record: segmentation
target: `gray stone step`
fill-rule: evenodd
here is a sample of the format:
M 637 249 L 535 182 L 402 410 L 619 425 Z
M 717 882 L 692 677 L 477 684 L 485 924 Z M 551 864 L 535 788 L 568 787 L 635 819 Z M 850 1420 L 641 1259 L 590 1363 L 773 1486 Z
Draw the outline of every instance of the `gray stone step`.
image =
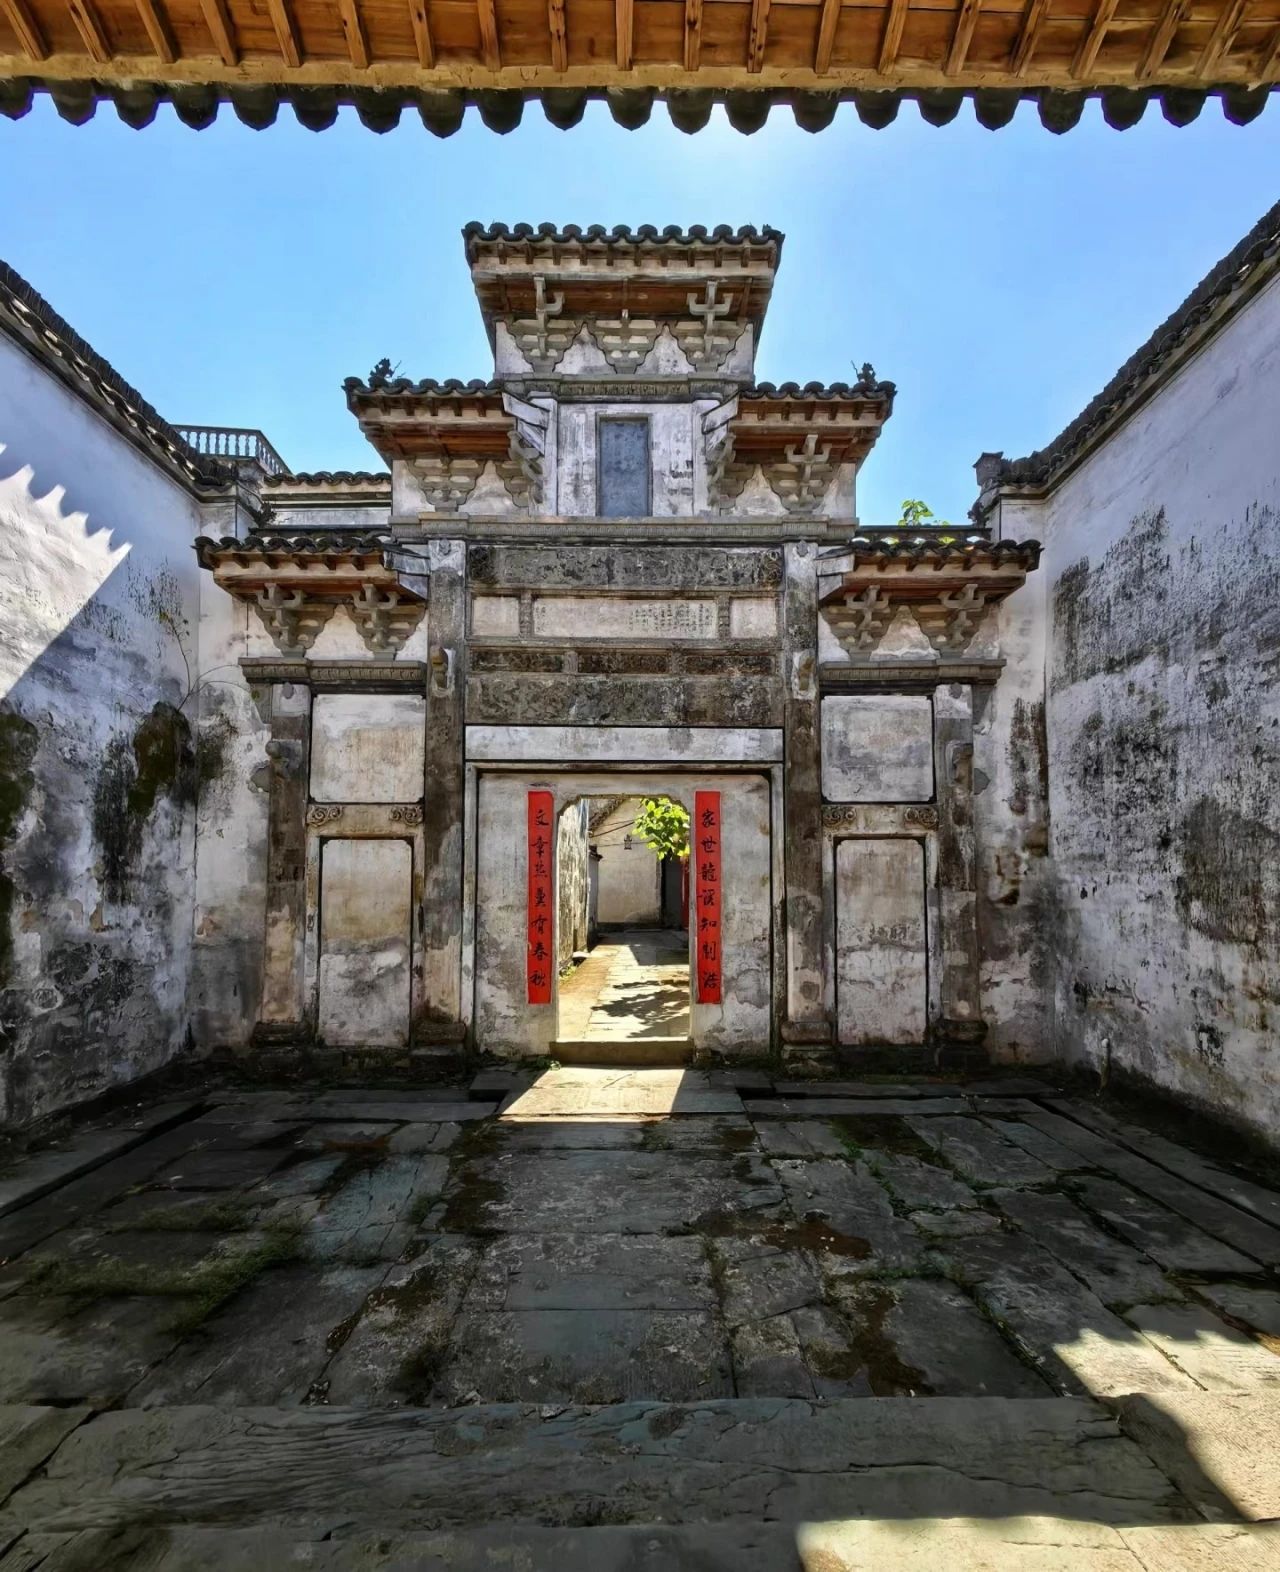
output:
M 693 1038 L 685 1036 L 652 1036 L 615 1041 L 590 1038 L 553 1040 L 549 1051 L 551 1057 L 564 1064 L 607 1066 L 677 1066 L 692 1063 L 694 1056 Z
M 389 1532 L 507 1525 L 812 1523 L 854 1517 L 896 1519 L 1056 1515 L 1070 1501 L 1072 1514 L 1098 1524 L 1185 1522 L 1191 1510 L 1104 1408 L 1085 1399 L 868 1398 L 817 1403 L 791 1399 L 725 1399 L 687 1404 L 637 1402 L 598 1408 L 504 1404 L 439 1409 L 231 1408 L 204 1406 L 104 1412 L 73 1431 L 41 1471 L 9 1499 L 6 1517 L 31 1532 L 60 1533 L 119 1526 L 303 1525 L 324 1529 L 367 1521 Z
M 105 1126 L 75 1131 L 63 1144 L 26 1156 L 12 1174 L 0 1178 L 0 1216 L 6 1215 L 38 1199 L 74 1179 L 139 1146 L 198 1113 L 204 1104 L 198 1099 L 158 1105 Z

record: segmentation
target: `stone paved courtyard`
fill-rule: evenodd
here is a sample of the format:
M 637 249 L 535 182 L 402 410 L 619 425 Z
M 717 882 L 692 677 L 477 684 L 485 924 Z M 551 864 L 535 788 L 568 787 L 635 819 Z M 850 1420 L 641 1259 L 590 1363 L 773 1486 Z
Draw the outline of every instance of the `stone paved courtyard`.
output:
M 0 1572 L 143 1568 L 592 1568 L 835 1572 L 896 1566 L 1132 1572 L 1280 1567 L 1280 1352 L 1280 1195 L 1091 1100 L 1030 1080 L 825 1085 L 683 1071 L 573 1068 L 419 1090 L 222 1091 L 89 1127 L 0 1177 Z

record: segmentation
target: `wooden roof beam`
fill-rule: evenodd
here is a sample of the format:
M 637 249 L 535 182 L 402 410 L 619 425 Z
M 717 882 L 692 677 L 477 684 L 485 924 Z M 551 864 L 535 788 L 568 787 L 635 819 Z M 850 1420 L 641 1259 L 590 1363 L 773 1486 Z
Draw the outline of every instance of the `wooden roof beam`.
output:
M 1216 69 L 1223 57 L 1229 53 L 1243 20 L 1247 0 L 1233 0 L 1233 4 L 1225 4 L 1219 14 L 1216 24 L 1199 61 L 1198 73 L 1203 80 L 1209 78 Z
M 91 0 L 68 0 L 68 9 L 89 55 L 95 62 L 106 63 L 111 60 L 113 52 Z
M 436 62 L 434 42 L 428 14 L 426 0 L 409 0 L 410 13 L 418 62 L 423 69 L 433 69 Z
M 496 0 L 477 0 L 477 10 L 483 59 L 487 68 L 494 70 L 501 69 L 501 57 L 496 10 Z
M 688 72 L 696 72 L 700 65 L 701 36 L 703 9 L 703 0 L 685 0 L 684 59 L 684 69 Z
M 1048 0 L 1031 0 L 1024 15 L 1023 23 L 1011 59 L 1011 69 L 1014 75 L 1023 75 L 1028 65 L 1048 10 Z
M 981 0 L 962 0 L 944 69 L 946 75 L 955 75 L 963 69 L 981 8 Z
M 878 68 L 881 73 L 886 73 L 892 69 L 896 61 L 907 16 L 908 0 L 890 0 L 878 61 Z
M 842 0 L 823 0 L 817 40 L 815 48 L 814 69 L 815 74 L 824 74 L 830 70 L 836 32 L 840 18 Z
M 559 72 L 565 72 L 568 64 L 567 45 L 567 30 L 565 10 L 565 0 L 547 0 L 548 18 L 551 46 L 551 62 L 554 69 Z
M 163 7 L 163 0 L 134 0 L 155 55 L 166 64 L 175 63 L 179 56 L 176 40 Z
M 302 53 L 294 21 L 288 0 L 266 0 L 267 9 L 275 31 L 282 58 L 289 67 L 295 69 L 302 64 Z
M 356 0 L 338 0 L 339 14 L 351 62 L 358 69 L 367 69 L 370 63 L 368 43 L 363 21 L 360 15 Z
M 201 9 L 219 55 L 225 65 L 234 66 L 239 64 L 240 54 L 231 19 L 224 0 L 200 0 Z
M 1277 28 L 1269 44 L 1264 48 L 1257 75 L 1259 81 L 1268 82 L 1280 75 L 1280 27 Z
M 0 0 L 0 13 L 6 17 L 13 29 L 25 54 L 33 60 L 42 60 L 48 57 L 49 47 L 35 18 L 24 0 Z
M 747 73 L 755 74 L 761 72 L 764 62 L 769 15 L 771 0 L 752 0 L 747 52 Z
M 1190 0 L 1166 0 L 1166 5 L 1150 41 L 1146 52 L 1138 68 L 1138 78 L 1143 79 L 1155 73 L 1162 64 L 1178 28 L 1186 18 Z
M 1075 54 L 1071 68 L 1071 75 L 1078 80 L 1086 76 L 1092 71 L 1096 58 L 1117 8 L 1118 0 L 1098 0 L 1097 7 Z
M 616 46 L 616 63 L 619 70 L 631 70 L 633 63 L 634 37 L 634 0 L 615 0 Z

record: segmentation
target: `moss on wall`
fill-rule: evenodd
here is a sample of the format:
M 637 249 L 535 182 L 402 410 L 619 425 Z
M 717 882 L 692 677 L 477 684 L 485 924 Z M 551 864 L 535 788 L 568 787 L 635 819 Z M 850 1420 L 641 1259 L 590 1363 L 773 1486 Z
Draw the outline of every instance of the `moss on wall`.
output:
M 11 970 L 13 953 L 12 920 L 16 892 L 12 877 L 6 866 L 5 848 L 15 837 L 34 784 L 34 776 L 30 768 L 38 745 L 38 733 L 34 724 L 16 712 L 0 712 L 0 987 L 7 982 Z
M 127 897 L 134 865 L 140 851 L 144 826 L 162 795 L 178 806 L 194 804 L 198 784 L 196 759 L 189 722 L 174 706 L 159 701 L 138 725 L 132 737 L 117 736 L 107 745 L 94 794 L 93 831 L 101 851 L 102 881 L 108 900 L 119 901 Z

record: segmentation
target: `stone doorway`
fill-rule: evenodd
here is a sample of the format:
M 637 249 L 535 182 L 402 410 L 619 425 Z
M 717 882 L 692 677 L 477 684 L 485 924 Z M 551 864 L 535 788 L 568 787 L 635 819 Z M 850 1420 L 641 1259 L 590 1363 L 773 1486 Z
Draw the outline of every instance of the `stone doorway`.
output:
M 557 953 L 560 969 L 554 1054 L 567 1062 L 682 1062 L 692 1056 L 688 889 L 679 860 L 661 860 L 634 830 L 643 796 L 617 795 L 578 798 L 562 808 L 557 829 Z

